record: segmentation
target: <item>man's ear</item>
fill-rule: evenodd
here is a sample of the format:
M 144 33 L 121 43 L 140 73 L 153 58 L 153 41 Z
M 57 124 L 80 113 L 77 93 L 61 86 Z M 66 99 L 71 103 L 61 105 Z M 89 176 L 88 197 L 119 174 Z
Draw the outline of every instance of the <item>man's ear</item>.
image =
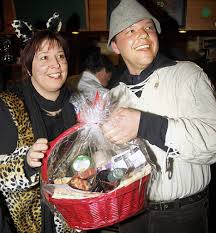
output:
M 105 68 L 102 68 L 100 71 L 96 72 L 95 76 L 99 79 L 101 79 L 104 75 Z
M 106 70 L 104 66 L 100 71 L 98 71 L 95 75 L 99 80 L 99 81 L 103 80 L 105 75 L 106 75 Z
M 120 54 L 120 52 L 115 41 L 111 41 L 111 45 L 112 49 L 116 54 Z

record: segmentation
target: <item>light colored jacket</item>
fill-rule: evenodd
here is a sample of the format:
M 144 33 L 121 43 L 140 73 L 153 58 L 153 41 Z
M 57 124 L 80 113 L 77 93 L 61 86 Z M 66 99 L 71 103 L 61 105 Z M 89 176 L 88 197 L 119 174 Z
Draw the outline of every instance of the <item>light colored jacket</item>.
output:
M 175 149 L 178 153 L 171 154 L 162 150 L 156 146 L 152 145 L 148 142 L 147 143 L 155 156 L 162 172 L 158 172 L 150 187 L 150 199 L 156 201 L 165 201 L 188 196 L 198 192 L 204 189 L 210 181 L 210 164 L 216 162 L 216 101 L 213 94 L 213 90 L 207 76 L 200 67 L 191 62 L 179 62 L 175 65 L 158 69 L 146 80 L 136 85 L 145 85 L 141 87 L 142 93 L 140 99 L 130 90 L 134 85 L 126 85 L 123 83 L 111 90 L 111 96 L 115 99 L 120 99 L 120 106 L 132 108 L 147 112 L 149 112 L 166 117 L 168 120 L 168 127 L 166 135 L 165 146 Z M 172 179 L 169 179 L 166 171 L 166 162 L 167 156 L 174 157 L 173 170 L 173 174 Z
M 78 84 L 78 89 L 87 99 L 92 100 L 93 100 L 95 96 L 97 91 L 98 91 L 101 96 L 108 92 L 108 89 L 104 88 L 96 77 L 95 75 L 88 71 L 84 71 L 82 74 L 81 78 Z

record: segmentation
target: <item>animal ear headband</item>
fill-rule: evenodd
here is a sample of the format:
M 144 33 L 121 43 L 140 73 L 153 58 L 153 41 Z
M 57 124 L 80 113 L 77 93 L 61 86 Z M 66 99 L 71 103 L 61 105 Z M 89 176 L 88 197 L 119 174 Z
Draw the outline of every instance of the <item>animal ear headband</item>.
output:
M 24 21 L 18 20 L 13 20 L 12 25 L 18 38 L 19 38 L 25 43 L 31 38 L 33 34 L 32 25 Z M 61 28 L 62 24 L 59 14 L 55 12 L 51 18 L 49 18 L 46 24 L 47 29 L 54 32 L 59 32 Z

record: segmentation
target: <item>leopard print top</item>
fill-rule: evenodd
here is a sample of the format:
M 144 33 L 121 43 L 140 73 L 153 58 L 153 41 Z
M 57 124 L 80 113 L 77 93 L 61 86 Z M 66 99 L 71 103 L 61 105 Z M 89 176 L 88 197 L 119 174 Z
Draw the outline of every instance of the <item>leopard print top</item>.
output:
M 12 154 L 0 155 L 0 189 L 4 196 L 13 220 L 18 232 L 23 233 L 39 233 L 41 230 L 41 200 L 39 178 L 39 174 L 35 174 L 29 179 L 25 176 L 24 169 L 24 159 L 29 148 L 34 142 L 34 138 L 30 120 L 25 108 L 23 101 L 14 94 L 3 92 L 5 93 L 0 93 L 0 98 L 4 101 L 8 108 L 11 116 L 18 130 L 18 135 L 17 148 Z M 57 233 L 72 233 L 74 230 L 69 229 L 59 214 L 55 211 L 54 219 Z

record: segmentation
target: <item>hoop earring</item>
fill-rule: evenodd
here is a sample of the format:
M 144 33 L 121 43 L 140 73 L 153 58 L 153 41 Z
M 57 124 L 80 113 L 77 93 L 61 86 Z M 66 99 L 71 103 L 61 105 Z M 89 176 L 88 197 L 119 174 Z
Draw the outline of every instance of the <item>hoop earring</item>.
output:
M 29 70 L 27 70 L 27 73 L 30 78 L 31 76 L 31 72 L 30 74 Z

